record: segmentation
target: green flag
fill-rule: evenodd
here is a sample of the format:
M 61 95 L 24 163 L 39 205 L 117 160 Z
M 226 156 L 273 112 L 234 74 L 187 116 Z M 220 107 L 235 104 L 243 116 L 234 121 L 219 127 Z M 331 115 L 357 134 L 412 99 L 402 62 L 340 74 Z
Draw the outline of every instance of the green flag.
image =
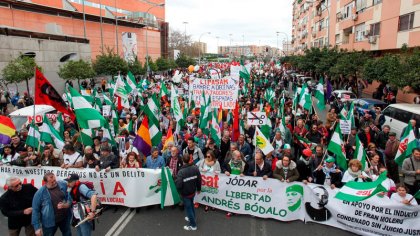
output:
M 148 116 L 149 126 L 149 132 L 152 143 L 152 146 L 157 146 L 161 142 L 162 134 L 159 128 L 160 128 L 159 123 L 160 109 L 160 105 L 155 95 L 152 95 L 152 97 L 148 99 L 148 102 L 144 110 L 145 115 Z
M 405 129 L 405 131 L 399 145 L 397 153 L 395 157 L 395 162 L 400 166 L 402 166 L 404 160 L 411 155 L 413 149 L 417 147 L 417 140 L 415 137 L 415 135 L 412 127 L 410 123 Z
M 34 148 L 34 149 L 38 149 L 38 148 L 40 144 L 40 140 L 41 134 L 40 134 L 38 126 L 35 123 L 35 119 L 33 119 L 29 127 L 28 135 L 26 140 L 25 143 L 28 146 L 30 146 Z
M 354 153 L 354 159 L 356 159 L 360 161 L 362 165 L 362 171 L 365 170 L 366 166 L 367 156 L 366 152 L 363 146 L 363 144 L 360 140 L 358 134 L 356 134 L 356 138 L 355 143 L 356 145 L 356 149 Z
M 322 77 L 321 78 L 319 82 L 316 87 L 315 96 L 315 97 L 318 101 L 317 106 L 320 110 L 325 110 L 325 105 L 324 88 L 324 81 Z
M 346 152 L 345 152 L 341 129 L 339 124 L 337 124 L 336 127 L 335 131 L 333 134 L 327 149 L 336 155 L 336 159 L 338 166 L 344 170 L 347 170 L 347 165 Z
M 64 146 L 64 141 L 62 137 L 60 136 L 58 132 L 53 126 L 50 122 L 46 114 L 44 114 L 43 121 L 43 123 L 41 127 L 40 138 L 40 140 L 46 143 L 50 143 L 53 144 L 54 147 L 61 150 Z

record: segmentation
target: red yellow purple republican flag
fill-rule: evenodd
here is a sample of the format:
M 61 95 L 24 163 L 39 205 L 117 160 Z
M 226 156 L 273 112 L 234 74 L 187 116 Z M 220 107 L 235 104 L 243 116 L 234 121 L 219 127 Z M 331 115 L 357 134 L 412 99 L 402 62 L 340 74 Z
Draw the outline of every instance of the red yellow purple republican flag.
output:
M 5 144 L 9 144 L 11 140 L 11 136 L 12 136 L 16 133 L 16 129 L 11 119 L 5 116 L 0 116 L 0 143 Z
M 146 116 L 145 115 L 141 125 L 137 131 L 136 136 L 133 142 L 133 146 L 137 148 L 140 151 L 146 156 L 150 155 L 151 151 L 152 143 L 150 136 L 149 130 L 148 117 Z

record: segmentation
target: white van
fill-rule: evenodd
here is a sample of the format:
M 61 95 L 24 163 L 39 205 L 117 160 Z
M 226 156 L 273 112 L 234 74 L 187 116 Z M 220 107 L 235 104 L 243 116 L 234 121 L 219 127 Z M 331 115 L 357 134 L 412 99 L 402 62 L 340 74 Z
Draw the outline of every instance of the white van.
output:
M 401 103 L 399 104 L 392 104 L 386 107 L 382 112 L 385 118 L 385 125 L 389 125 L 391 127 L 391 131 L 395 132 L 397 135 L 398 140 L 401 135 L 402 131 L 408 124 L 410 119 L 416 119 L 416 129 L 420 128 L 420 104 L 409 104 Z
M 47 105 L 32 105 L 20 109 L 13 112 L 9 114 L 9 116 L 15 126 L 17 131 L 19 131 L 25 126 L 32 121 L 34 114 L 35 114 L 35 122 L 37 123 L 41 123 L 43 118 L 44 114 L 52 114 L 56 113 L 56 109 L 54 107 Z M 35 113 L 34 111 L 34 106 L 35 108 Z

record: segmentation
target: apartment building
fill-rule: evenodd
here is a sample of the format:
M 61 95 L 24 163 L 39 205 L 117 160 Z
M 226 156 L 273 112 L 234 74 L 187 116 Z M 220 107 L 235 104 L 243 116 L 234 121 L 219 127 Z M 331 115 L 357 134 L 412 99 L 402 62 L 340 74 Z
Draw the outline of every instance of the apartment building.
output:
M 327 45 L 336 46 L 341 49 L 353 50 L 384 51 L 398 49 L 405 44 L 411 47 L 420 46 L 420 0 L 295 0 L 293 3 L 292 42 L 293 52 L 296 54 L 302 54 L 306 48 L 315 47 L 322 47 Z

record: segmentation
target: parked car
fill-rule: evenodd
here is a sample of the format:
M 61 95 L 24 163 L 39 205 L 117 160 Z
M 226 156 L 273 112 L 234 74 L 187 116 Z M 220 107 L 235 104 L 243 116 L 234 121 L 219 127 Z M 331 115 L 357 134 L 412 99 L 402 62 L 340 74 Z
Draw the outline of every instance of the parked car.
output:
M 331 95 L 330 99 L 330 103 L 334 102 L 336 99 L 340 99 L 343 102 L 348 101 L 352 101 L 356 99 L 357 99 L 357 97 L 353 92 L 346 90 L 334 90 Z
M 380 107 L 382 111 L 388 104 L 380 100 L 368 98 L 360 98 L 362 99 L 358 99 L 354 100 L 354 104 L 357 112 L 359 116 L 363 116 L 367 111 L 371 113 L 375 113 L 374 108 L 376 107 Z
M 385 117 L 385 125 L 389 125 L 391 127 L 391 131 L 396 132 L 398 138 L 400 138 L 403 129 L 407 126 L 409 121 L 412 119 L 416 120 L 416 128 L 419 129 L 420 127 L 420 104 L 408 104 L 400 103 L 398 104 L 392 104 L 388 106 L 384 109 L 382 113 Z

